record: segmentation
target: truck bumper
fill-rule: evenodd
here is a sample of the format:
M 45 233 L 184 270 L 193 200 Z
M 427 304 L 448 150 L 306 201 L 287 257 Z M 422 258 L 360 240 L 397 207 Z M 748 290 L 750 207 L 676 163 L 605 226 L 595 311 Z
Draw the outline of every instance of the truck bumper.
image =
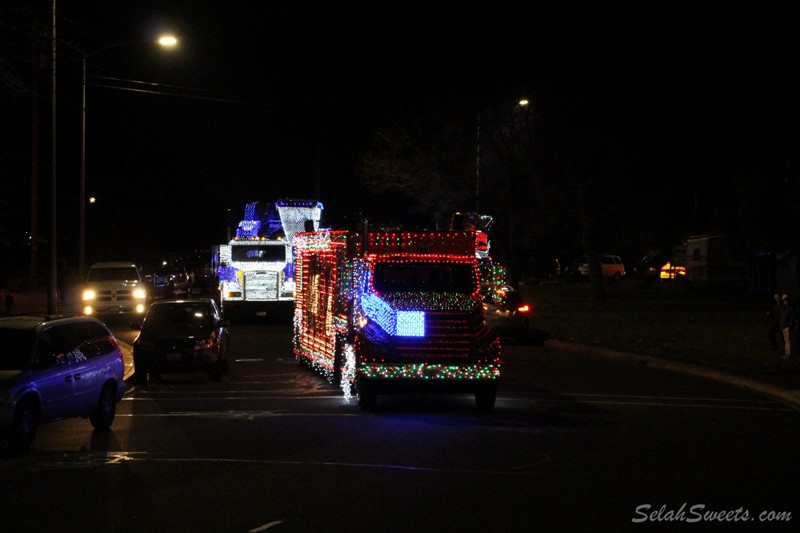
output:
M 233 320 L 269 318 L 270 319 L 284 319 L 291 320 L 294 312 L 294 300 L 264 301 L 226 300 L 221 302 L 221 309 L 224 316 L 229 319 Z

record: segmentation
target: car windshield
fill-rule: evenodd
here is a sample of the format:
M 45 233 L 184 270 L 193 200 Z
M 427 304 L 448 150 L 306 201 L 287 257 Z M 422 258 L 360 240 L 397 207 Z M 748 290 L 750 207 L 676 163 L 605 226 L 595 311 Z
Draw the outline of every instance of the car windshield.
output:
M 278 245 L 257 246 L 245 245 L 236 245 L 231 247 L 231 260 L 239 262 L 286 262 L 286 247 L 282 244 Z
M 31 360 L 35 338 L 35 334 L 33 330 L 14 329 L 6 328 L 0 328 L 0 370 L 22 370 L 28 367 Z
M 471 293 L 476 289 L 473 265 L 468 263 L 401 262 L 376 263 L 374 270 L 373 286 L 377 291 L 389 293 L 396 292 L 444 292 Z
M 174 303 L 168 304 L 159 304 L 153 305 L 147 315 L 143 324 L 143 328 L 165 328 L 167 329 L 179 327 L 213 327 L 213 317 L 210 308 L 206 305 Z
M 138 279 L 136 268 L 131 267 L 110 267 L 108 268 L 98 268 L 90 269 L 87 279 L 90 282 L 97 282 L 114 280 L 137 281 Z
M 156 273 L 158 274 L 167 273 L 174 270 L 174 268 L 169 261 L 165 260 L 152 260 L 141 263 L 141 267 L 142 272 L 149 273 Z

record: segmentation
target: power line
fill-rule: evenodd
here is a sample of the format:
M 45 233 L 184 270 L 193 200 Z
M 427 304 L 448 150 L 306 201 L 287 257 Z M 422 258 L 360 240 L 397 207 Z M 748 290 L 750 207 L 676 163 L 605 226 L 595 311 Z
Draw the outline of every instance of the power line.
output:
M 264 102 L 238 98 L 197 94 L 191 93 L 232 94 L 219 91 L 199 88 L 157 83 L 104 76 L 90 76 L 93 78 L 102 80 L 169 89 L 173 89 L 173 91 L 121 86 L 112 84 L 98 83 L 92 83 L 91 86 L 106 88 L 123 91 L 161 95 L 200 100 L 264 106 L 269 105 Z M 190 92 L 177 92 L 177 90 L 188 91 Z

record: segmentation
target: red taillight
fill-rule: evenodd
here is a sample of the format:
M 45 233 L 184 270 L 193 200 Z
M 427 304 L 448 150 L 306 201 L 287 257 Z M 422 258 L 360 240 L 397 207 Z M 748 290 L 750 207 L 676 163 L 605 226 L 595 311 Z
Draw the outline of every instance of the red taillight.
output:
M 517 310 L 518 313 L 529 313 L 530 311 L 530 306 L 527 304 L 523 304 L 518 307 Z

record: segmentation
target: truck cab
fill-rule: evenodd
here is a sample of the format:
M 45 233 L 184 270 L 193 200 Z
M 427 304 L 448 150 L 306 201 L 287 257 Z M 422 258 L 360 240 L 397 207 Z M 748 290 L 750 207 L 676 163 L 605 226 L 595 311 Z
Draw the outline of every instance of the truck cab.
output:
M 81 294 L 82 298 L 82 313 L 86 315 L 101 316 L 117 316 L 121 315 L 144 316 L 147 309 L 148 295 L 145 281 L 136 263 L 124 261 L 117 262 L 98 262 L 91 265 Z

